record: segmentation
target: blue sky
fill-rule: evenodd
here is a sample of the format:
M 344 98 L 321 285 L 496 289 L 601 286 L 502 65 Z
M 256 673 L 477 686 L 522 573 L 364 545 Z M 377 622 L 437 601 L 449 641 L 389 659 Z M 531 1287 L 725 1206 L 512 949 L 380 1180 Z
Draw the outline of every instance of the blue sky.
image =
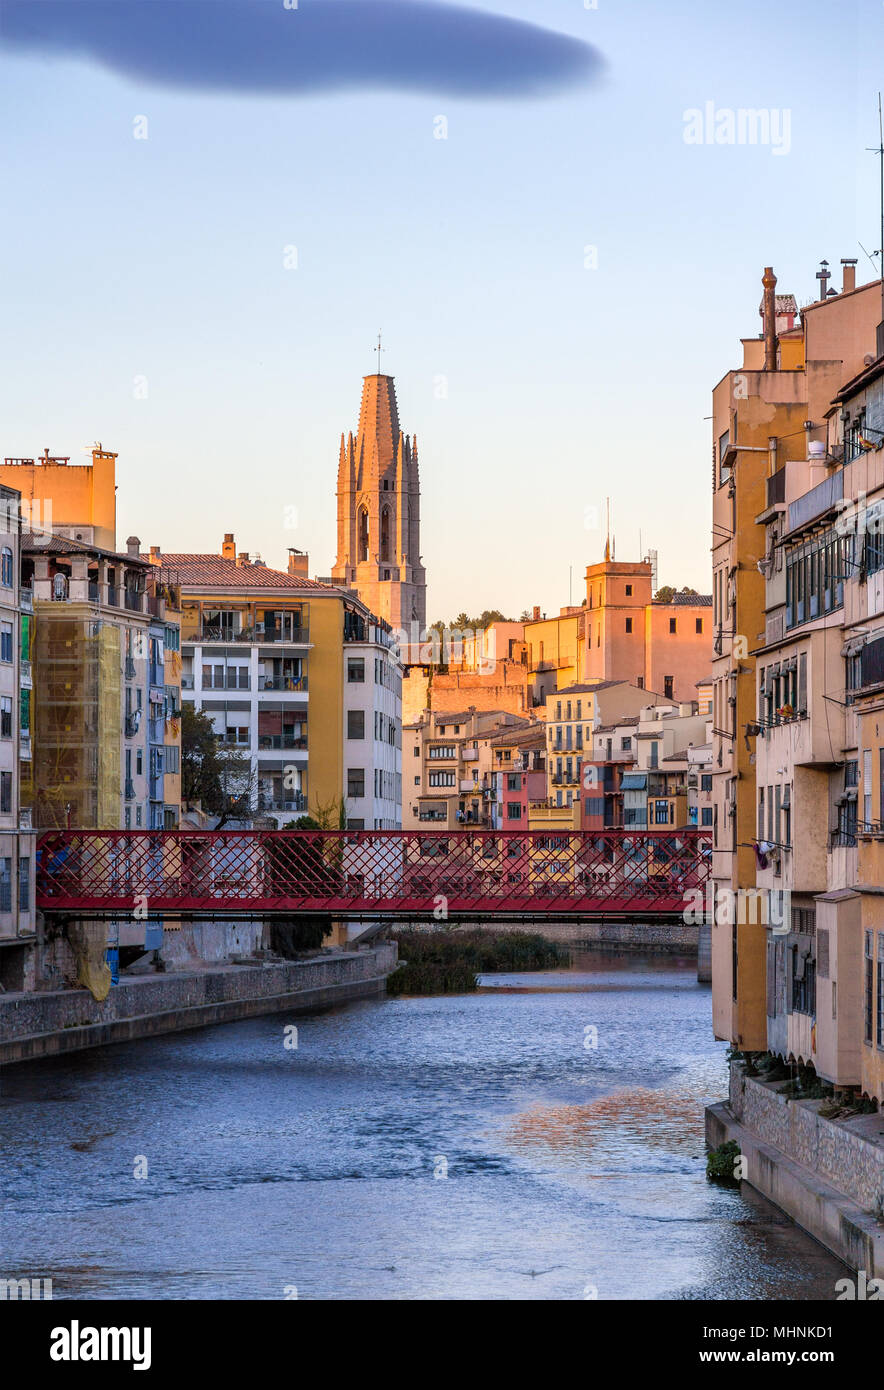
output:
M 362 375 L 376 369 L 371 345 L 384 329 L 382 369 L 395 375 L 403 429 L 419 434 L 423 503 L 422 541 L 432 618 L 497 606 L 513 614 L 537 602 L 549 613 L 581 594 L 583 567 L 601 557 L 605 497 L 611 495 L 619 560 L 658 548 L 660 581 L 709 589 L 710 388 L 737 359 L 739 337 L 757 332 L 762 266 L 774 264 L 781 290 L 812 299 L 819 260 L 856 256 L 861 281 L 875 274 L 858 245 L 878 245 L 876 141 L 884 8 L 880 4 L 709 3 L 609 0 L 483 0 L 483 13 L 530 22 L 593 46 L 605 63 L 599 78 L 590 67 L 540 95 L 519 91 L 524 51 L 508 67 L 508 30 L 493 57 L 452 28 L 435 65 L 400 55 L 416 89 L 403 89 L 388 67 L 369 91 L 352 80 L 375 62 L 357 26 L 344 26 L 321 60 L 336 68 L 334 90 L 260 94 L 260 60 L 240 90 L 195 88 L 183 59 L 175 72 L 122 72 L 70 51 L 6 43 L 0 57 L 2 254 L 6 276 L 1 389 L 4 455 L 71 454 L 96 440 L 118 451 L 118 543 L 132 533 L 167 550 L 219 550 L 223 531 L 282 568 L 287 545 L 310 551 L 312 573 L 327 574 L 334 559 L 336 466 L 340 431 L 356 427 Z M 717 109 L 760 108 L 790 112 L 790 148 L 685 144 L 684 112 L 712 101 Z M 455 79 L 471 65 L 486 68 L 490 93 L 462 94 Z M 147 139 L 134 139 L 137 117 L 147 117 Z M 597 268 L 585 268 L 585 247 L 596 247 Z M 547 77 L 562 56 L 553 42 Z M 444 115 L 448 139 L 433 138 Z

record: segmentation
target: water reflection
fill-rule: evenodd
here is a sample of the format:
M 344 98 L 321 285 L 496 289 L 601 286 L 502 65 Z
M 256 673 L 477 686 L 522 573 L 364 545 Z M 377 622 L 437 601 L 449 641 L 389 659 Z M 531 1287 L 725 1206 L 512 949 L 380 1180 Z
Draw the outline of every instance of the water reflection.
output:
M 279 1298 L 294 1284 L 300 1298 L 583 1298 L 590 1283 L 602 1298 L 832 1298 L 842 1267 L 752 1191 L 715 1188 L 705 1180 L 702 1103 L 725 1092 L 724 1047 L 711 1039 L 708 989 L 697 986 L 691 967 L 664 960 L 583 956 L 567 971 L 493 978 L 474 996 L 368 1001 L 299 1021 L 299 1049 L 283 1048 L 284 1015 L 130 1044 L 5 1071 L 1 1092 L 4 1267 L 52 1276 L 57 1297 Z M 147 1157 L 148 1178 L 132 1177 L 137 1155 Z M 587 1024 L 597 1031 L 597 1048 L 584 1048 Z

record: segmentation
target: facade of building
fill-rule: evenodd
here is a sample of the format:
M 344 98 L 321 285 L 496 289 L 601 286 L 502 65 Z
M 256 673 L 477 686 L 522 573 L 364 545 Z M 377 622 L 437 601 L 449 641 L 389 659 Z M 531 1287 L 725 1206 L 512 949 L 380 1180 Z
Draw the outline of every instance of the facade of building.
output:
M 525 727 L 507 729 L 490 740 L 492 757 L 491 778 L 496 804 L 493 827 L 507 830 L 530 828 L 531 808 L 541 805 L 547 799 L 546 753 L 546 731 L 543 723 L 535 722 Z
M 405 727 L 403 731 L 403 828 L 408 829 L 497 829 L 498 788 L 493 779 L 494 760 L 492 742 L 500 733 L 528 729 L 530 723 L 506 711 L 480 711 L 474 709 L 456 712 L 425 712 L 422 719 Z
M 853 262 L 847 261 L 841 294 L 831 291 L 799 312 L 792 295 L 776 295 L 776 278 L 769 267 L 763 275 L 762 336 L 744 340 L 742 367 L 727 374 L 713 392 L 714 461 L 713 522 L 713 770 L 714 874 L 716 890 L 761 892 L 766 920 L 747 913 L 712 927 L 714 1031 L 746 1050 L 769 1050 L 813 1065 L 838 1084 L 865 1085 L 861 1044 L 851 1018 L 862 1010 L 863 949 L 877 950 L 875 926 L 869 943 L 859 932 L 864 910 L 856 842 L 865 757 L 859 705 L 848 688 L 852 644 L 863 644 L 876 600 L 874 579 L 859 569 L 857 543 L 843 519 L 861 492 L 871 495 L 877 484 L 875 434 L 862 443 L 871 382 L 867 374 L 882 352 L 876 331 L 881 318 L 880 283 L 855 288 Z M 879 897 L 872 890 L 868 915 L 874 923 Z
M 337 489 L 337 557 L 332 572 L 331 583 L 354 591 L 367 608 L 398 631 L 408 632 L 408 643 L 420 643 L 426 624 L 426 578 L 420 552 L 420 496 L 417 439 L 401 434 L 393 377 L 377 374 L 364 377 L 358 431 L 341 437 Z
M 69 457 L 49 455 L 48 450 L 36 458 L 5 458 L 0 469 L 0 483 L 18 490 L 22 496 L 22 513 L 26 530 L 55 532 L 70 539 L 90 543 L 110 551 L 116 548 L 116 495 L 115 470 L 117 455 L 97 444 L 92 447 L 90 463 L 71 465 Z
M 375 829 L 375 821 L 397 822 L 401 806 L 398 783 L 401 752 L 401 665 L 387 625 L 374 618 L 354 595 L 304 576 L 296 565 L 286 574 L 236 549 L 233 533 L 226 534 L 220 554 L 164 554 L 152 547 L 151 562 L 178 577 L 181 593 L 181 697 L 209 716 L 222 745 L 235 750 L 248 766 L 248 786 L 239 790 L 246 811 L 282 826 L 305 814 L 333 826 L 344 820 Z
M 35 931 L 34 884 L 36 844 L 30 805 L 22 796 L 22 783 L 29 785 L 28 771 L 32 757 L 31 720 L 32 671 L 31 646 L 33 624 L 31 591 L 21 583 L 22 508 L 18 491 L 0 484 L 0 988 L 16 990 L 33 986 Z
M 627 681 L 648 690 L 661 692 L 665 699 L 678 702 L 696 699 L 696 683 L 708 670 L 712 648 L 711 595 L 675 594 L 669 602 L 654 600 L 652 562 L 617 562 L 607 556 L 603 561 L 587 567 L 582 680 L 602 679 Z

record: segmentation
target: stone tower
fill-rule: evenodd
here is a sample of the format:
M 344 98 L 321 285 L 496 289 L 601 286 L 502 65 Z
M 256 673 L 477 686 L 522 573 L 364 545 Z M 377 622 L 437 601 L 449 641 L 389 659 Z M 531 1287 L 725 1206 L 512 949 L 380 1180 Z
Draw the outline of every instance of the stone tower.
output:
M 332 581 L 356 590 L 361 600 L 377 615 L 389 622 L 394 629 L 406 629 L 410 641 L 418 641 L 426 623 L 426 582 L 420 554 L 420 503 L 417 440 L 401 434 L 393 377 L 377 374 L 364 377 L 358 432 L 341 438 L 337 488 L 337 559 L 332 571 Z

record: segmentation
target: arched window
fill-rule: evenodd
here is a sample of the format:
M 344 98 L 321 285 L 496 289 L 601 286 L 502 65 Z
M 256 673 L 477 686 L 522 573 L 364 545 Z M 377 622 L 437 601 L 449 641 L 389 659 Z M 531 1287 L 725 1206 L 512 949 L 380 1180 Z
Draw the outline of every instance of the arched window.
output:
M 368 513 L 365 507 L 359 507 L 357 520 L 358 542 L 358 562 L 366 562 L 369 557 L 369 524 Z
M 380 539 L 381 556 L 380 557 L 382 562 L 389 562 L 391 558 L 390 547 L 390 507 L 384 506 L 381 512 Z

